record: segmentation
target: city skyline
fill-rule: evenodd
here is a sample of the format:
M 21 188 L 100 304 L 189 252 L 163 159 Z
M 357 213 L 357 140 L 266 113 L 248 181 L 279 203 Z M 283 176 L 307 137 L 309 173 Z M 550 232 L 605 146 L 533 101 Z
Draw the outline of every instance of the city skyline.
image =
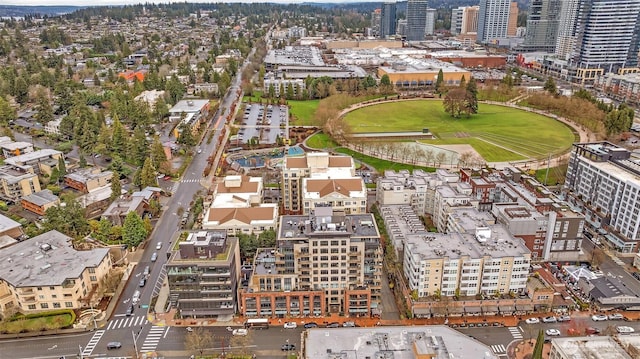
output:
M 268 3 L 291 4 L 296 4 L 309 3 L 309 1 L 283 0 L 255 1 L 249 0 L 227 0 L 223 1 L 201 0 L 186 0 L 182 1 L 170 0 L 155 0 L 151 1 L 129 0 L 95 0 L 88 6 L 86 1 L 78 0 L 31 0 L 27 2 L 19 0 L 7 0 L 2 4 L 6 6 L 80 6 L 85 7 L 106 6 L 121 6 L 125 5 L 150 4 L 188 3 L 199 3 L 203 4 L 224 3 Z M 352 0 L 348 1 L 332 0 L 324 0 L 319 3 L 346 3 L 369 2 L 365 0 Z M 384 1 L 372 1 L 382 3 Z

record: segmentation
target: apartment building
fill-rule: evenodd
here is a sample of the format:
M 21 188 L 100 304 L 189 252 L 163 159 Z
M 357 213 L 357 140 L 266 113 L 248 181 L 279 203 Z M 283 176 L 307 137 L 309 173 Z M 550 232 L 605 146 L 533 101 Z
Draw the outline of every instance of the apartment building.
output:
M 216 181 L 214 185 L 212 202 L 210 206 L 205 212 L 202 222 L 203 229 L 225 229 L 230 236 L 237 232 L 258 234 L 266 230 L 273 230 L 277 227 L 278 209 L 277 204 L 262 204 L 263 185 L 261 177 L 227 176 Z
M 26 196 L 41 190 L 38 176 L 34 173 L 32 168 L 14 168 L 13 166 L 0 166 L 0 196 L 9 201 L 15 202 L 24 196 Z
M 379 34 L 379 38 L 384 39 L 396 35 L 396 2 L 383 2 L 381 9 L 380 17 Z
M 247 316 L 322 315 L 328 313 L 341 313 L 345 315 L 360 315 L 367 316 L 379 314 L 381 283 L 382 251 L 379 232 L 372 214 L 346 214 L 328 207 L 318 207 L 310 215 L 281 215 L 278 231 L 276 248 L 259 252 L 254 262 L 253 274 L 247 287 L 241 292 L 242 313 Z
M 481 0 L 479 6 L 478 22 L 477 41 L 480 43 L 490 43 L 502 38 L 506 38 L 512 26 L 510 19 L 511 4 L 511 0 Z
M 318 152 L 314 153 L 307 153 L 301 157 L 285 156 L 282 168 L 281 185 L 284 214 L 299 214 L 303 213 L 303 198 L 302 194 L 304 178 L 323 179 L 341 179 L 356 178 L 354 161 L 350 156 L 338 155 L 331 155 L 325 152 Z
M 306 86 L 305 81 L 301 79 L 288 79 L 282 78 L 270 77 L 263 80 L 263 90 L 265 94 L 269 94 L 273 90 L 275 97 L 285 96 L 289 91 L 294 96 L 298 96 L 305 90 Z
M 584 214 L 588 226 L 595 229 L 605 229 L 610 233 L 604 238 L 618 250 L 625 253 L 634 253 L 639 251 L 638 242 L 640 238 L 640 160 L 632 158 L 628 150 L 608 142 L 575 143 L 570 156 L 564 188 L 568 201 L 575 206 L 576 210 Z
M 367 205 L 367 189 L 363 179 L 359 177 L 354 178 L 334 179 L 323 179 L 307 178 L 303 179 L 302 188 L 303 214 L 308 214 L 320 207 L 331 207 L 335 210 L 343 211 L 347 214 L 355 214 L 366 213 Z
M 69 187 L 84 193 L 90 192 L 98 188 L 109 185 L 113 176 L 113 171 L 102 171 L 98 168 L 87 168 L 85 169 L 81 169 L 69 174 L 65 175 L 64 180 L 65 185 Z
M 178 249 L 173 251 L 166 265 L 169 290 L 169 300 L 173 306 L 177 308 L 181 318 L 217 318 L 228 321 L 236 312 L 237 304 L 237 288 L 240 276 L 240 250 L 237 238 L 228 236 L 225 231 L 199 231 L 189 232 L 186 238 L 178 240 Z
M 2 155 L 6 158 L 16 156 L 27 153 L 30 153 L 34 151 L 32 143 L 26 142 L 16 142 L 9 140 L 9 141 L 0 143 L 0 147 L 2 150 Z
M 51 231 L 7 247 L 0 251 L 0 313 L 15 310 L 26 313 L 58 309 L 76 309 L 88 307 L 90 302 L 100 298 L 91 298 L 103 278 L 108 275 L 112 264 L 108 249 L 102 248 L 79 251 L 73 248 L 72 239 L 57 231 Z
M 15 168 L 26 170 L 32 168 L 36 174 L 51 175 L 52 168 L 57 168 L 59 163 L 59 159 L 64 158 L 62 152 L 51 149 L 44 149 L 23 154 L 5 159 L 4 163 Z
M 30 194 L 23 197 L 20 202 L 22 207 L 27 210 L 40 216 L 44 215 L 47 209 L 56 206 L 60 205 L 60 199 L 50 190 L 46 189 L 41 191 Z
M 474 34 L 477 33 L 478 25 L 478 20 L 479 6 L 463 6 L 453 9 L 452 8 L 451 26 L 450 30 L 451 30 L 452 35 L 464 35 L 472 33 Z

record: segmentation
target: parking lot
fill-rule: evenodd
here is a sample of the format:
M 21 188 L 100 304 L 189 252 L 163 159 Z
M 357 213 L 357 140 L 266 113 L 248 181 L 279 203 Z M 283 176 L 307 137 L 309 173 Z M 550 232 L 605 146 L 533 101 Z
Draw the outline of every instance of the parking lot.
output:
M 238 134 L 238 142 L 243 144 L 247 143 L 253 138 L 257 138 L 260 144 L 276 144 L 278 136 L 282 138 L 287 138 L 288 118 L 288 107 L 283 105 L 246 104 L 241 123 L 240 124 Z

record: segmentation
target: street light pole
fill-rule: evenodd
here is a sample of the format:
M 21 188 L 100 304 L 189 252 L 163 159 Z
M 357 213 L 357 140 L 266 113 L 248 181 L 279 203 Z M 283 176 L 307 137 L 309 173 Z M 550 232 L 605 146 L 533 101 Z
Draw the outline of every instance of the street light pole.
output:
M 82 359 L 83 359 L 83 350 L 81 345 L 77 345 L 79 346 L 79 358 Z
M 135 354 L 134 358 L 137 359 L 138 359 L 138 352 L 136 339 L 137 339 L 135 335 L 134 330 L 131 331 L 132 334 L 134 347 L 134 356 Z

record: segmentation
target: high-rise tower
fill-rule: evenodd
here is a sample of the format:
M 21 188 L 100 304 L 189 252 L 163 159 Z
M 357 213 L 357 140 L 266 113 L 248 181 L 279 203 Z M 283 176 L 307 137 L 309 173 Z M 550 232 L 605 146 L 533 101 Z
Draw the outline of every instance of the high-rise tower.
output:
M 379 36 L 383 39 L 396 34 L 396 2 L 387 2 L 382 5 L 381 10 L 380 27 L 380 31 Z
M 407 41 L 419 41 L 424 40 L 427 17 L 428 0 L 408 0 L 407 5 L 406 20 L 407 18 L 407 35 L 406 37 Z

